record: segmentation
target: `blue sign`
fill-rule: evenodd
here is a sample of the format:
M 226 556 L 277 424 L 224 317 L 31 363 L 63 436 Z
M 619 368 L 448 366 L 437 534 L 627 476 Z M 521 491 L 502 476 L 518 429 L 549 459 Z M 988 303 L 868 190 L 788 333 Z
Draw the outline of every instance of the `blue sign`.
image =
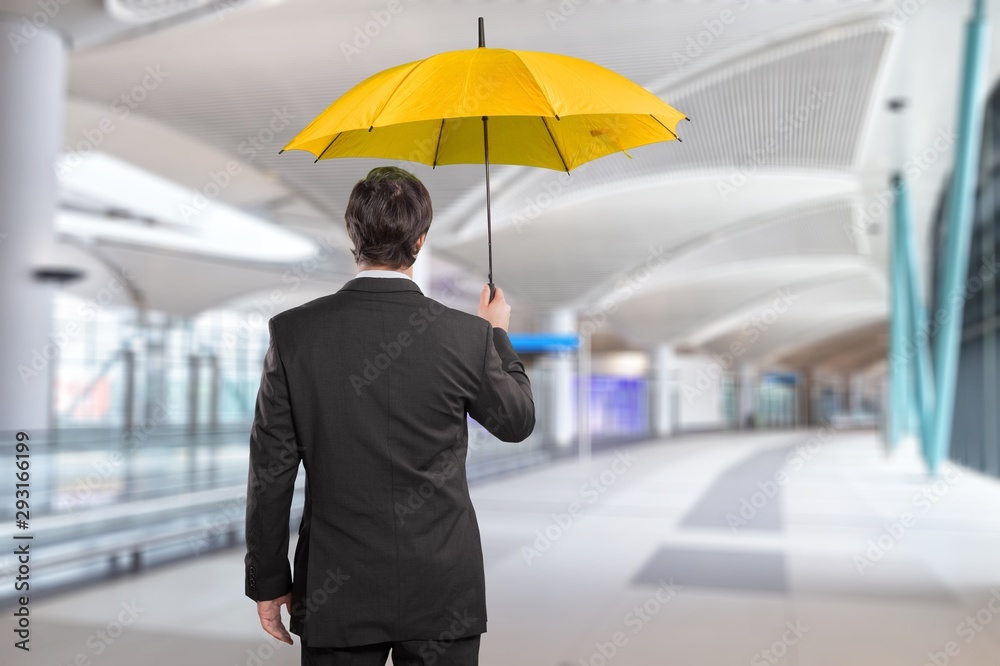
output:
M 537 353 L 573 351 L 579 348 L 579 336 L 575 334 L 516 333 L 512 333 L 508 336 L 516 352 Z

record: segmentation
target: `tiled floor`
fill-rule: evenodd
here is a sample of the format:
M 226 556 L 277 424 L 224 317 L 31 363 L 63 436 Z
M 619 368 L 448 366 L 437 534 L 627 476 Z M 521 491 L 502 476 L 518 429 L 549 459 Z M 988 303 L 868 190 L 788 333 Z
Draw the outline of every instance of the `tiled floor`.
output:
M 789 664 L 800 666 L 1000 666 L 1000 483 L 968 471 L 946 469 L 931 483 L 910 446 L 886 457 L 874 433 L 839 432 L 821 439 L 805 431 L 751 435 L 699 435 L 602 452 L 585 464 L 567 461 L 472 488 L 486 552 L 489 628 L 481 646 L 483 666 L 579 666 Z M 225 666 L 298 664 L 298 647 L 279 646 L 260 631 L 252 603 L 242 596 L 242 552 L 237 548 L 33 604 L 31 656 L 12 650 L 9 637 L 0 650 L 2 664 L 64 665 L 83 655 L 91 664 Z

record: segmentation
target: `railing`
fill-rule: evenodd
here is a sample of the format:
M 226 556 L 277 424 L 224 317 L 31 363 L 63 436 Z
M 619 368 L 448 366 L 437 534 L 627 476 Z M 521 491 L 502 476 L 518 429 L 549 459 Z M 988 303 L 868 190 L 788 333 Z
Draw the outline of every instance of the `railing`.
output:
M 32 506 L 30 524 L 34 543 L 42 545 L 32 560 L 32 591 L 45 593 L 66 585 L 96 580 L 175 559 L 195 557 L 203 553 L 243 543 L 248 466 L 248 423 L 200 430 L 192 434 L 182 425 L 160 425 L 137 440 L 122 437 L 120 428 L 65 429 L 32 440 Z M 539 432 L 520 444 L 501 443 L 471 420 L 467 471 L 471 480 L 534 465 L 550 458 Z M 12 539 L 14 530 L 12 489 L 0 487 L 0 538 Z M 17 573 L 13 554 L 0 555 L 0 606 L 14 600 L 9 578 Z M 290 522 L 293 534 L 301 515 L 305 475 L 300 472 Z M 2 443 L 0 450 L 14 445 Z

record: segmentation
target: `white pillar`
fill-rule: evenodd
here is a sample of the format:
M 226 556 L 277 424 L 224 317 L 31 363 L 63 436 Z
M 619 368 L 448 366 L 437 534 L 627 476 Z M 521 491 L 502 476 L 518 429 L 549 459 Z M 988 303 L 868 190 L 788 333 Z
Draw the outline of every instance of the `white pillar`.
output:
M 591 331 L 580 331 L 580 343 L 577 354 L 578 362 L 577 403 L 578 407 L 576 417 L 577 424 L 578 460 L 586 465 L 590 461 L 592 450 L 590 427 L 590 383 L 592 372 Z
M 676 357 L 674 347 L 668 344 L 662 344 L 653 349 L 651 361 L 652 379 L 651 386 L 652 396 L 651 423 L 653 434 L 660 437 L 665 437 L 673 434 L 675 417 L 674 413 L 673 382 L 673 375 L 676 364 Z
M 53 236 L 57 189 L 54 165 L 60 147 L 63 123 L 63 102 L 65 86 L 65 48 L 59 35 L 44 29 L 25 34 L 23 18 L 10 16 L 0 18 L 0 35 L 4 36 L 0 51 L 0 197 L 0 316 L 3 320 L 3 343 L 0 347 L 0 430 L 42 429 L 48 426 L 52 371 L 57 355 L 57 340 L 53 340 L 52 319 L 53 285 L 39 282 L 31 276 L 35 269 L 49 264 Z
M 755 425 L 759 425 L 756 418 L 757 404 L 757 389 L 759 382 L 759 375 L 756 367 L 749 364 L 741 364 L 739 372 L 739 429 L 747 429 L 750 416 L 754 417 Z
M 425 296 L 431 297 L 431 282 L 432 278 L 431 271 L 432 252 L 426 241 L 418 253 L 413 266 L 413 279 L 419 287 Z
M 559 448 L 570 446 L 575 432 L 573 405 L 573 374 L 574 360 L 572 352 L 562 352 L 549 357 L 549 366 L 551 370 L 549 388 L 550 392 L 549 399 L 545 401 L 548 406 L 545 434 L 547 441 Z M 546 331 L 550 333 L 563 334 L 575 334 L 577 330 L 575 313 L 571 310 L 562 309 L 552 312 L 548 317 Z
M 863 411 L 866 383 L 864 375 L 858 372 L 849 374 L 848 379 L 849 401 L 848 408 L 852 416 L 859 414 Z

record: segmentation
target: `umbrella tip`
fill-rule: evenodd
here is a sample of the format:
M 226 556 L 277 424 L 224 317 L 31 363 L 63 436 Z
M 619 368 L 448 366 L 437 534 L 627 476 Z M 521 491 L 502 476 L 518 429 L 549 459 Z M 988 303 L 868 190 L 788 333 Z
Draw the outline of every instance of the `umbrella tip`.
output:
M 685 117 L 684 120 L 688 121 L 692 121 L 691 120 L 689 117 Z
M 278 152 L 279 155 L 283 153 L 285 149 L 283 148 L 284 149 L 280 149 Z
M 484 19 L 483 17 L 478 17 L 479 47 L 481 48 L 485 47 Z

